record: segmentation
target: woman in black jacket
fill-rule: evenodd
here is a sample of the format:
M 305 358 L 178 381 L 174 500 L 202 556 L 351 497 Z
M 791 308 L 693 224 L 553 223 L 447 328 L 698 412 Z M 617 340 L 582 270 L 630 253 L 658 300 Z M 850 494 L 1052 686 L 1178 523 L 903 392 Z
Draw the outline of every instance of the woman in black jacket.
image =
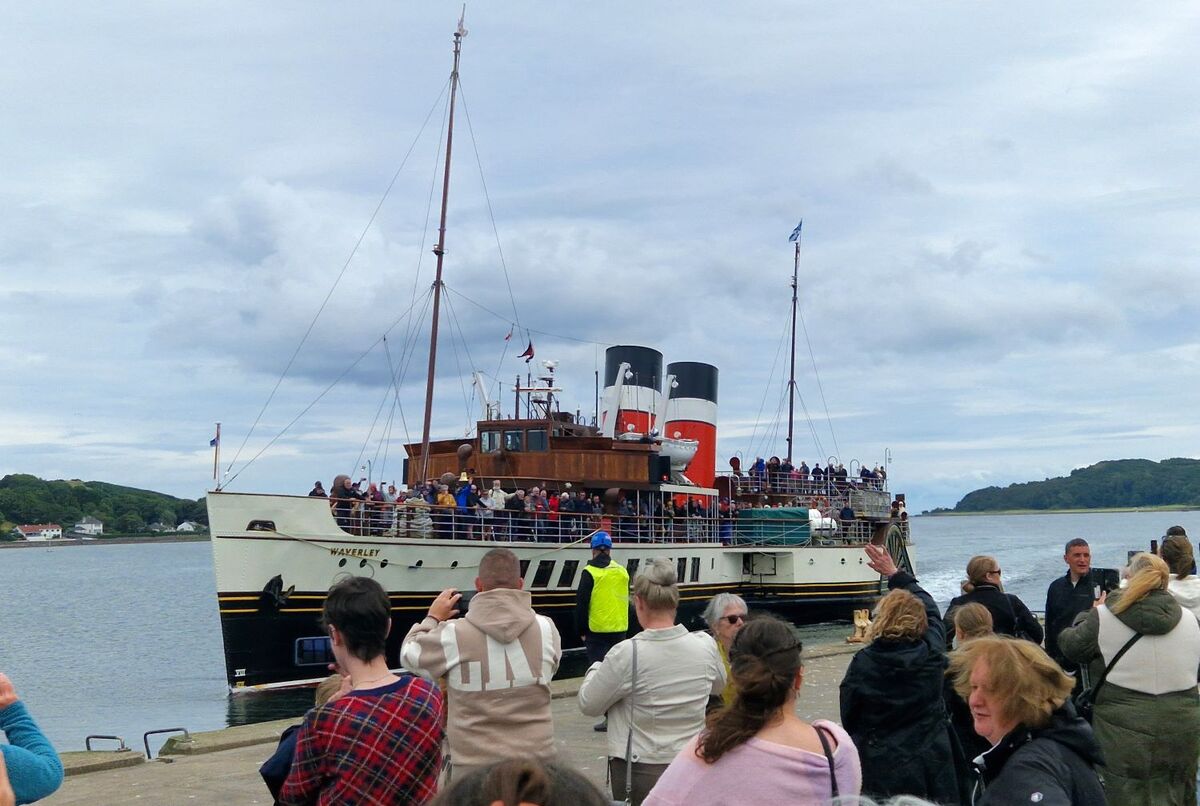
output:
M 1001 581 L 1001 569 L 995 558 L 988 556 L 975 556 L 967 563 L 967 580 L 961 584 L 963 595 L 952 600 L 947 611 L 948 617 L 952 618 L 953 611 L 961 605 L 973 602 L 981 604 L 989 610 L 992 616 L 994 633 L 1026 639 L 1040 645 L 1044 636 L 1042 626 L 1025 605 L 1017 596 L 1004 593 Z
M 1004 636 L 990 636 L 967 641 L 951 655 L 950 671 L 956 691 L 969 703 L 976 731 L 992 745 L 982 756 L 972 794 L 972 806 L 1015 806 L 1033 803 L 1054 804 L 1058 806 L 1105 806 L 1107 800 L 1095 768 L 1103 759 L 1092 730 L 1067 701 L 1074 682 L 1039 646 Z
M 889 593 L 879 601 L 869 635 L 871 642 L 852 659 L 840 688 L 841 722 L 859 750 L 863 774 L 862 793 L 880 799 L 904 793 L 945 804 L 958 803 L 959 795 L 943 694 L 943 678 L 946 667 L 946 631 L 936 604 L 911 575 L 898 569 L 884 547 L 867 545 L 870 566 L 888 579 Z

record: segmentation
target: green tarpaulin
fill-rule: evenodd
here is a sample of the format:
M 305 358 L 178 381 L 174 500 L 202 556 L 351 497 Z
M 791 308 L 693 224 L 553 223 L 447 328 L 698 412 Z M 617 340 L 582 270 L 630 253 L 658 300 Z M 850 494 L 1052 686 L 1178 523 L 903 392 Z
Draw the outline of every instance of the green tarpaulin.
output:
M 807 508 L 779 508 L 741 509 L 735 522 L 734 543 L 752 543 L 768 545 L 799 545 L 808 543 L 811 536 Z

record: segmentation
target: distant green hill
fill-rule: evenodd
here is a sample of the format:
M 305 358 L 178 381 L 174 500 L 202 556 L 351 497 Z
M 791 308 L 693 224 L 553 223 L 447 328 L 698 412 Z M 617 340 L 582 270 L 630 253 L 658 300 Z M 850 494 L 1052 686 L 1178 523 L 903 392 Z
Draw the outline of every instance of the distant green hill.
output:
M 47 481 L 28 474 L 12 474 L 0 478 L 0 539 L 4 539 L 14 524 L 59 523 L 68 532 L 76 522 L 89 515 L 103 521 L 105 535 L 141 533 L 152 523 L 160 523 L 173 527 L 186 520 L 207 524 L 207 514 L 204 501 L 175 498 L 166 494 L 95 481 L 63 480 Z
M 1157 462 L 1139 459 L 1106 461 L 1072 471 L 1069 476 L 1009 485 L 1003 488 L 993 486 L 974 491 L 961 498 L 953 512 L 981 512 L 1005 510 L 1045 510 L 1177 506 L 1200 506 L 1200 459 L 1173 458 Z

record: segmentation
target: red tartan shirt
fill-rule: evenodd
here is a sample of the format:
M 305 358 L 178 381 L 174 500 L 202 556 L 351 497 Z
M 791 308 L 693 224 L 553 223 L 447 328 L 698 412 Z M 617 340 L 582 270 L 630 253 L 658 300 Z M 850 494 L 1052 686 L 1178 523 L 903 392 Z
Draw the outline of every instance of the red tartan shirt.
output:
M 285 806 L 365 805 L 422 804 L 434 798 L 442 759 L 443 703 L 439 689 L 428 680 L 405 674 L 399 681 L 379 688 L 355 691 L 308 712 L 298 734 L 295 755 L 291 770 L 280 792 L 279 802 Z

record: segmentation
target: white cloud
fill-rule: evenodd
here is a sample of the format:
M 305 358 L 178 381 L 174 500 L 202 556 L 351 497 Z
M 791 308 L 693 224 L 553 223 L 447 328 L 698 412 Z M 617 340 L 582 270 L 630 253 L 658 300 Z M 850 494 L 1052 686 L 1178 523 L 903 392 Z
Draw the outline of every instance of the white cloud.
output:
M 539 357 L 557 357 L 569 407 L 591 413 L 594 369 L 603 365 L 603 343 L 648 343 L 673 360 L 707 360 L 721 367 L 721 465 L 732 453 L 782 452 L 781 398 L 792 251 L 784 239 L 801 215 L 806 219 L 800 299 L 835 430 L 832 436 L 802 338 L 797 362 L 800 388 L 815 425 L 797 424 L 798 455 L 839 452 L 873 464 L 892 448 L 894 480 L 918 507 L 949 504 L 978 484 L 1026 480 L 1106 458 L 1172 456 L 1195 444 L 1189 391 L 1198 387 L 1197 168 L 1190 150 L 1200 132 L 1196 9 L 1082 5 L 802 7 L 760 0 L 734 8 L 624 3 L 589 8 L 532 3 L 469 10 L 447 259 L 448 302 L 435 433 L 460 434 L 474 415 L 458 375 L 478 365 L 501 385 L 526 368 L 502 340 L 514 318 L 533 331 Z M 43 3 L 18 9 L 0 37 L 0 91 L 6 99 L 0 206 L 0 370 L 7 380 L 0 471 L 102 478 L 194 496 L 208 483 L 211 423 L 224 422 L 226 459 L 235 452 L 411 146 L 412 153 L 246 450 L 252 456 L 425 294 L 432 280 L 440 115 L 454 16 L 437 7 L 296 7 L 289 15 L 216 1 L 178 9 L 133 0 L 84 9 Z M 401 394 L 411 438 L 419 423 L 425 329 L 404 321 L 237 482 L 268 489 L 301 489 L 375 453 L 382 420 L 390 418 L 389 368 L 404 367 Z M 492 227 L 493 214 L 518 310 L 514 314 Z

